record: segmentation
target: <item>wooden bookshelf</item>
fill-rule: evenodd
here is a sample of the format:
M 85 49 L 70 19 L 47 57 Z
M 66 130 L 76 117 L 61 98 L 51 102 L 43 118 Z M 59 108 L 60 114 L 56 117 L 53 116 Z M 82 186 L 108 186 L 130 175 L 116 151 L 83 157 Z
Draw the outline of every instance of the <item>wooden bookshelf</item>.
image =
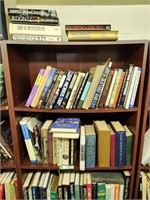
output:
M 150 128 L 149 120 L 150 118 L 150 82 L 150 67 L 149 69 L 150 63 L 150 59 L 149 55 L 150 51 L 150 41 L 149 44 L 149 50 L 147 58 L 146 72 L 145 77 L 144 85 L 143 98 L 142 102 L 141 117 L 140 124 L 139 139 L 138 146 L 137 157 L 136 172 L 135 181 L 135 185 L 134 198 L 136 199 L 138 198 L 138 194 L 140 181 L 139 174 L 140 176 L 140 171 L 150 171 L 150 166 L 144 166 L 141 164 L 143 148 L 144 140 L 144 135 L 147 129 Z
M 34 113 L 42 113 L 44 118 L 54 119 L 58 116 L 75 116 L 80 117 L 83 124 L 87 123 L 91 123 L 95 120 L 101 120 L 103 119 L 107 121 L 114 120 L 119 120 L 122 124 L 130 127 L 134 135 L 132 165 L 121 168 L 113 167 L 115 168 L 101 168 L 97 167 L 87 170 L 93 170 L 108 171 L 112 170 L 119 171 L 128 170 L 132 172 L 129 196 L 130 200 L 133 196 L 135 171 L 136 165 L 137 148 L 139 132 L 139 128 L 141 111 L 143 90 L 146 65 L 146 60 L 148 45 L 148 41 L 144 40 L 136 40 L 132 41 L 100 42 L 41 42 L 9 41 L 3 41 L 2 48 L 2 53 L 4 68 L 6 79 L 7 92 L 8 94 L 9 114 L 11 121 L 11 127 L 13 134 L 13 140 L 15 160 L 18 184 L 18 193 L 21 200 L 22 198 L 22 176 L 23 170 L 28 170 L 32 169 L 35 170 L 40 169 L 59 170 L 56 165 L 31 164 L 28 158 L 26 149 L 19 124 L 19 120 L 29 112 Z M 90 67 L 95 66 L 101 62 L 105 62 L 110 56 L 113 63 L 113 68 L 119 68 L 125 63 L 132 63 L 135 65 L 142 67 L 142 72 L 134 109 L 109 109 L 104 108 L 85 110 L 81 109 L 81 110 L 74 109 L 70 110 L 64 109 L 54 109 L 48 110 L 44 109 L 30 108 L 25 107 L 25 103 L 31 90 L 36 77 L 39 71 L 42 67 L 44 68 L 48 65 L 67 71 L 68 69 L 76 71 L 81 71 L 86 72 Z M 75 170 L 79 170 L 79 163 L 76 163 Z

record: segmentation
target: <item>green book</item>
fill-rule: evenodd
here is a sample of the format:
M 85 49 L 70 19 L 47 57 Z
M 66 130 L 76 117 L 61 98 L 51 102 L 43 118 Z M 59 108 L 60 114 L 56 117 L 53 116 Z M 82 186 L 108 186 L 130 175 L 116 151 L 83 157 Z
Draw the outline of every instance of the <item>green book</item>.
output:
M 133 134 L 127 126 L 125 124 L 124 128 L 126 131 L 126 166 L 132 165 L 132 150 L 133 138 Z
M 97 199 L 100 200 L 105 200 L 106 198 L 106 184 L 104 183 L 98 183 L 97 186 Z

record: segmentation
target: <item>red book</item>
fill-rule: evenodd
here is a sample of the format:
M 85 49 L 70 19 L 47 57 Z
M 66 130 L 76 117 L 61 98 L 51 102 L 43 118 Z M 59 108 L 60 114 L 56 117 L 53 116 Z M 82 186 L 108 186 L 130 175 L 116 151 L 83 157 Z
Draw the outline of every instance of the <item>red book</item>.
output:
M 115 137 L 115 133 L 112 129 L 108 123 L 109 130 L 110 129 L 111 130 L 110 139 L 110 165 L 111 167 L 115 167 L 115 145 L 116 141 L 115 143 L 116 138 Z
M 87 191 L 86 189 L 87 193 L 86 196 L 87 198 L 85 199 L 90 200 L 92 199 L 92 184 L 91 177 L 91 173 L 87 173 L 86 177 L 87 179 Z

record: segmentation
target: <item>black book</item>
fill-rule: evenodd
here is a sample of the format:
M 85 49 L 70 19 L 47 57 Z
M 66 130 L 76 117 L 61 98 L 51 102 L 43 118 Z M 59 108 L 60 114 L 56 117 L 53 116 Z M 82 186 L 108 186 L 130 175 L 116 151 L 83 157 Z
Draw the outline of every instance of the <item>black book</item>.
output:
M 4 40 L 8 39 L 7 31 L 6 20 L 5 11 L 4 0 L 0 0 L 0 40 Z

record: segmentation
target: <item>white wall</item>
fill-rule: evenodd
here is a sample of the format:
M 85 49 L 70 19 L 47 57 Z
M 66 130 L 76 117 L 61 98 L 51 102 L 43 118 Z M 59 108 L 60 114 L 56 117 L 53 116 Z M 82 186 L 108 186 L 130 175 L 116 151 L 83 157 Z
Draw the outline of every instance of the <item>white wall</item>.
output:
M 111 24 L 113 30 L 119 30 L 120 34 L 119 35 L 119 40 L 148 39 L 150 39 L 150 5 L 141 5 L 119 6 L 104 6 L 88 5 L 80 6 L 82 5 L 71 6 L 67 5 L 63 6 L 49 6 L 51 5 L 43 6 L 37 6 L 33 5 L 35 6 L 30 6 L 30 8 L 35 8 L 54 9 L 57 11 L 59 19 L 60 19 L 60 24 L 62 28 L 62 34 L 63 40 L 67 40 L 67 38 L 65 32 L 65 24 Z M 27 6 L 21 5 L 17 7 L 23 8 L 27 8 Z

